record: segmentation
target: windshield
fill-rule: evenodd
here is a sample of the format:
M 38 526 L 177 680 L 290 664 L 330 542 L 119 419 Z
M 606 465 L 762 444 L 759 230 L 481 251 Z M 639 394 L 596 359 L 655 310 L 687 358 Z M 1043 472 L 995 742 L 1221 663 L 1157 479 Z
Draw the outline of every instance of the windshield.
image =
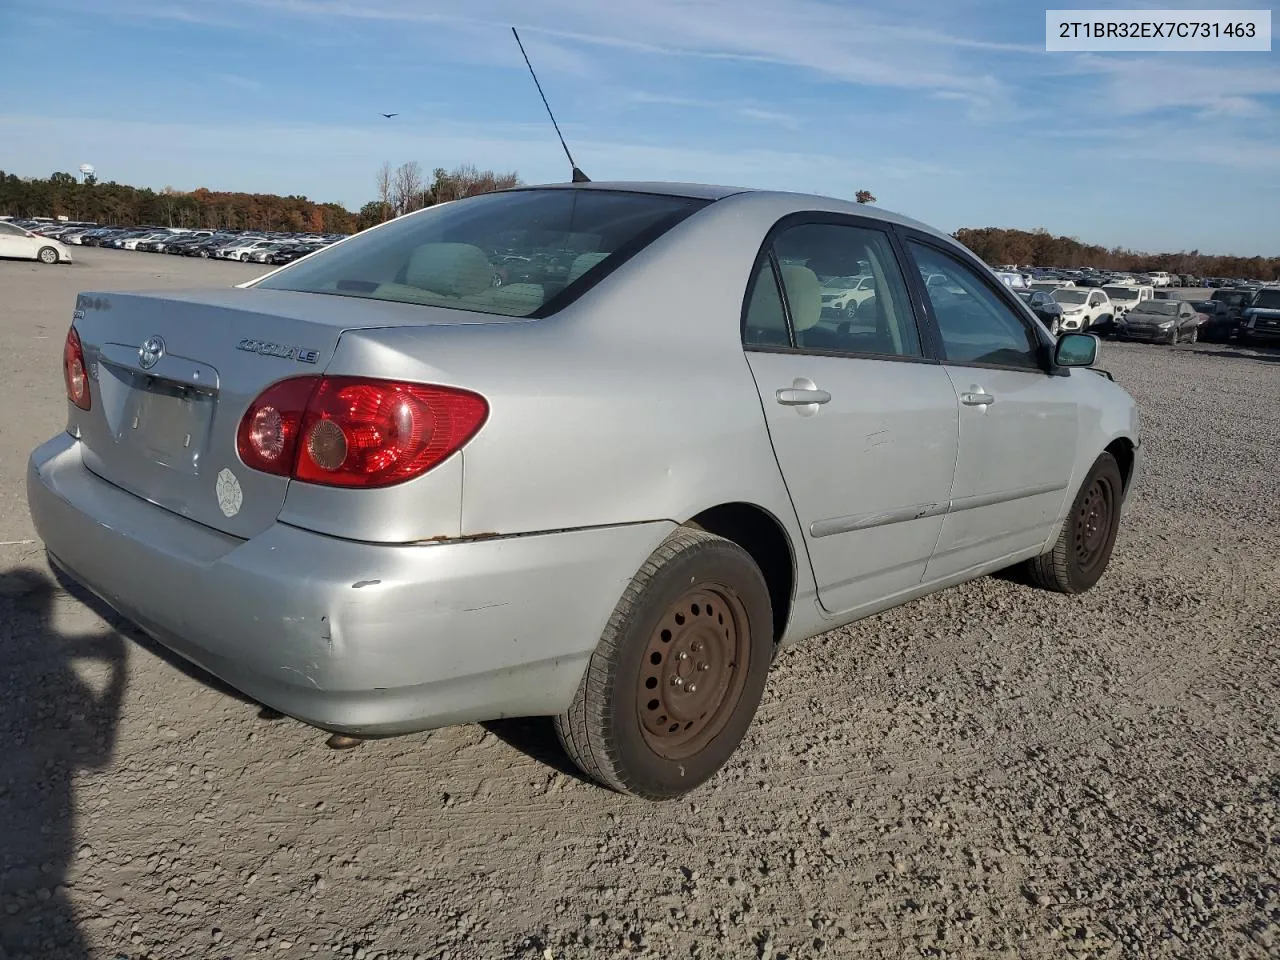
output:
M 1253 304 L 1256 307 L 1270 309 L 1280 309 L 1280 290 L 1263 290 L 1258 293 Z
M 262 288 L 370 298 L 510 316 L 544 315 L 570 300 L 589 274 L 589 284 L 709 202 L 700 199 L 596 189 L 546 188 L 498 192 L 447 203 L 396 219 L 283 269 L 256 285 Z
M 1054 299 L 1061 303 L 1074 304 L 1081 304 L 1085 303 L 1088 297 L 1087 291 L 1067 288 L 1054 291 L 1051 295 Z
M 829 278 L 822 282 L 822 286 L 826 288 L 837 289 L 854 289 L 862 278 L 855 276 L 838 276 Z
M 1112 300 L 1116 300 L 1125 301 L 1138 299 L 1140 293 L 1136 290 L 1131 288 L 1106 286 L 1103 289 Z
M 1130 316 L 1141 314 L 1148 314 L 1164 316 L 1176 316 L 1179 311 L 1179 301 L 1167 300 L 1148 300 L 1138 305 L 1130 312 Z

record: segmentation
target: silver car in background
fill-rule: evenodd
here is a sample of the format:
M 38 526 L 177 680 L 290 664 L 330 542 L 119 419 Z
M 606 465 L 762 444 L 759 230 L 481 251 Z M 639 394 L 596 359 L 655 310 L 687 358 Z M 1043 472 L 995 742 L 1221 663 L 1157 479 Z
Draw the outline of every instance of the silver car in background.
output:
M 1090 589 L 1104 573 L 1142 457 L 1138 411 L 1127 392 L 1095 369 L 1097 338 L 1073 333 L 1056 342 L 1010 288 L 948 235 L 887 211 L 818 196 L 687 185 L 594 183 L 517 188 L 429 208 L 388 222 L 234 289 L 81 293 L 64 349 L 68 428 L 32 452 L 27 481 L 30 510 L 53 563 L 172 649 L 265 704 L 325 730 L 362 738 L 510 716 L 551 715 L 567 754 L 598 783 L 647 798 L 676 797 L 708 779 L 732 755 L 752 720 L 777 648 L 998 569 L 1022 564 L 1034 583 L 1071 594 Z M 823 307 L 823 280 L 867 275 L 874 289 L 855 313 Z

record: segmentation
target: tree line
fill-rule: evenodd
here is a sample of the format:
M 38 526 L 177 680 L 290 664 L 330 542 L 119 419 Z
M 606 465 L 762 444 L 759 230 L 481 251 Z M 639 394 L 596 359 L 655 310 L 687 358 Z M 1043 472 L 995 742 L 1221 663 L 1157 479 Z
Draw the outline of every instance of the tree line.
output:
M 393 169 L 389 161 L 384 161 L 375 176 L 376 199 L 365 204 L 358 214 L 358 227 L 362 229 L 427 206 L 516 186 L 522 182 L 515 172 L 498 174 L 491 170 L 481 170 L 471 164 L 463 164 L 451 170 L 436 167 L 429 182 L 425 178 L 420 164 L 416 161 L 408 161 Z
M 16 217 L 59 217 L 119 226 L 147 226 L 349 234 L 425 206 L 514 186 L 520 182 L 516 173 L 496 173 L 467 163 L 450 170 L 436 167 L 428 181 L 419 163 L 411 160 L 394 169 L 386 162 L 376 177 L 377 198 L 354 213 L 336 202 L 320 203 L 302 196 L 216 191 L 203 187 L 184 192 L 167 185 L 159 190 L 97 180 L 91 175 L 81 179 L 68 172 L 56 172 L 47 178 L 23 177 L 0 170 L 0 214 Z
M 70 219 L 122 226 L 150 225 L 195 228 L 244 230 L 249 229 L 299 232 L 352 233 L 356 228 L 358 217 L 338 203 L 316 203 L 306 197 L 212 191 L 203 187 L 186 193 L 167 186 L 158 191 L 114 182 L 97 182 L 91 175 L 82 181 L 70 173 L 56 172 L 46 179 L 22 177 L 0 170 L 0 212 L 14 217 L 65 216 Z
M 161 191 L 58 172 L 45 179 L 20 176 L 0 170 L 0 213 L 16 217 L 57 216 L 121 226 L 150 225 L 196 228 L 331 233 L 352 233 L 423 207 L 520 185 L 516 172 L 498 173 L 466 164 L 447 170 L 437 166 L 428 179 L 418 161 L 407 161 L 394 168 L 385 160 L 374 176 L 375 197 L 354 213 L 337 203 L 319 203 L 302 196 L 211 191 L 203 186 L 187 193 L 166 185 Z M 990 264 L 1071 267 L 1091 266 L 1117 270 L 1159 270 L 1196 275 L 1280 279 L 1280 257 L 1211 256 L 1196 251 L 1154 254 L 1084 243 L 1072 237 L 1054 236 L 1042 227 L 1032 231 L 988 227 L 959 229 L 953 236 Z M 868 190 L 857 191 L 858 203 L 876 202 Z
M 953 236 L 990 265 L 1015 264 L 1022 266 L 1075 268 L 1087 266 L 1118 271 L 1139 271 L 1162 270 L 1172 273 L 1214 277 L 1249 278 L 1267 280 L 1280 279 L 1280 257 L 1203 255 L 1198 250 L 1153 254 L 1122 248 L 1083 243 L 1075 238 L 1051 235 L 1044 227 L 1032 231 L 987 227 L 959 229 Z

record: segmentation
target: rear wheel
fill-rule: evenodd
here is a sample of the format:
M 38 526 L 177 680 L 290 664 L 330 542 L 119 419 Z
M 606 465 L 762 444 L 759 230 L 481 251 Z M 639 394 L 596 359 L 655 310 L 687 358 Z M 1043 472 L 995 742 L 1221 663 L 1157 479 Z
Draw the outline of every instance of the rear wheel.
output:
M 1109 562 L 1118 530 L 1123 484 L 1118 462 L 1110 452 L 1103 452 L 1084 480 L 1052 551 L 1027 561 L 1026 570 L 1031 581 L 1039 587 L 1069 594 L 1082 593 L 1093 587 L 1101 577 Z
M 59 259 L 59 255 L 56 249 L 52 247 L 46 246 L 40 248 L 37 255 L 40 262 L 49 265 L 56 264 Z
M 773 651 L 772 609 L 766 581 L 750 555 L 735 543 L 700 530 L 681 528 L 668 537 L 653 553 L 625 590 L 589 663 L 570 708 L 554 720 L 558 736 L 568 756 L 591 778 L 615 790 L 650 799 L 667 799 L 687 793 L 712 777 L 730 757 L 744 737 L 761 699 Z
M 1188 343 L 1194 344 L 1198 342 L 1199 336 L 1199 332 L 1198 328 L 1193 328 L 1190 333 L 1188 337 Z

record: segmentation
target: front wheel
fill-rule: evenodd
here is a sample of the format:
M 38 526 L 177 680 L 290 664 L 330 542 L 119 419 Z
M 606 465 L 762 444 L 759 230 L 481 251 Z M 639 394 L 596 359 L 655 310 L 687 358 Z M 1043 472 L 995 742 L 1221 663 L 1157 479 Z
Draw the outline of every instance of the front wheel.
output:
M 1118 530 L 1123 492 L 1123 482 L 1117 461 L 1110 452 L 1102 452 L 1084 480 L 1052 550 L 1026 562 L 1026 569 L 1030 580 L 1037 586 L 1067 594 L 1083 593 L 1093 587 L 1101 577 L 1109 562 Z
M 729 540 L 693 528 L 680 528 L 662 542 L 627 586 L 592 656 L 569 709 L 554 720 L 557 735 L 566 753 L 584 773 L 601 784 L 624 793 L 655 800 L 681 796 L 707 781 L 723 766 L 741 742 L 761 700 L 773 652 L 773 622 L 769 591 L 760 569 L 745 550 Z
M 1193 328 L 1189 334 L 1187 342 L 1191 344 L 1197 343 L 1199 338 L 1199 332 L 1198 328 Z
M 56 264 L 60 258 L 57 251 L 54 247 L 45 246 L 38 251 L 38 257 L 39 261 L 47 265 Z

